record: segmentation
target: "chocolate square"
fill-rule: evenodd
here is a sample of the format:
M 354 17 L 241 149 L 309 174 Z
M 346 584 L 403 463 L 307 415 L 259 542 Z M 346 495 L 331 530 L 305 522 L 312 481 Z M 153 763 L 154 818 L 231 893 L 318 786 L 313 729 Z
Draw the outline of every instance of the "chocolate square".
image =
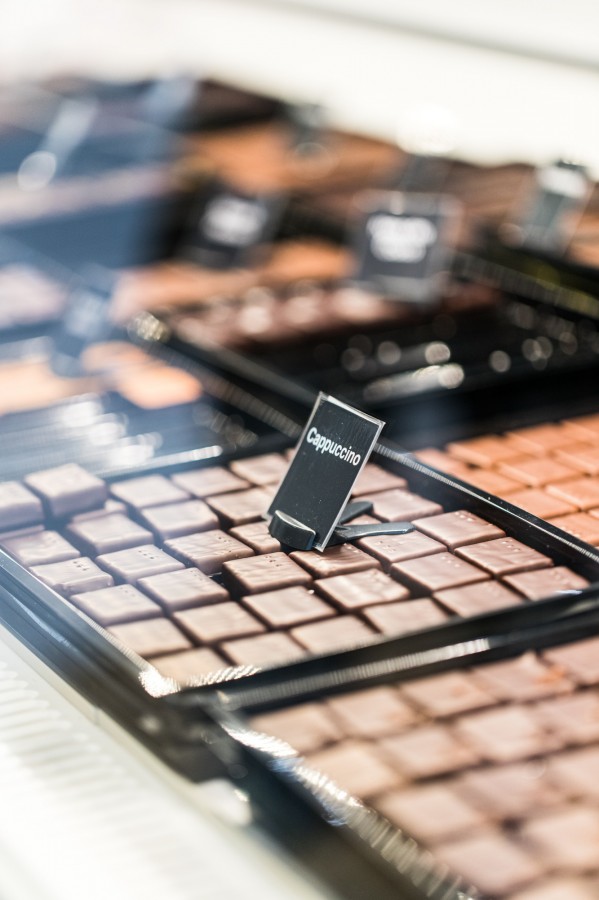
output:
M 64 596 L 69 597 L 74 594 L 97 590 L 112 586 L 114 582 L 111 576 L 102 570 L 89 558 L 81 558 L 32 567 L 31 571 L 46 584 Z
M 376 802 L 376 806 L 392 823 L 418 840 L 428 845 L 451 839 L 465 832 L 479 828 L 486 820 L 482 813 L 464 799 L 454 787 L 442 783 L 437 783 L 430 785 L 418 786 L 386 794 Z
M 522 602 L 521 597 L 502 584 L 496 581 L 489 580 L 459 587 L 435 592 L 434 597 L 440 604 L 452 613 L 463 617 L 467 617 L 518 604 Z
M 205 648 L 195 648 L 175 653 L 163 655 L 149 660 L 165 677 L 172 678 L 179 682 L 185 682 L 191 680 L 205 681 L 205 676 L 209 676 L 229 667 L 229 663 L 211 649 Z
M 98 564 L 122 581 L 135 584 L 141 578 L 172 571 L 183 568 L 183 564 L 163 551 L 152 545 L 143 545 L 137 547 L 102 555 L 97 558 Z
M 311 577 L 306 571 L 290 559 L 288 555 L 282 552 L 269 554 L 257 555 L 250 558 L 223 563 L 223 581 L 231 591 L 239 595 L 264 593 L 270 590 L 279 589 L 296 585 L 307 585 L 311 583 Z
M 417 592 L 427 594 L 446 589 L 485 580 L 489 577 L 482 569 L 465 561 L 450 553 L 446 552 L 409 560 L 392 565 L 391 572 L 393 576 Z M 473 546 L 478 547 L 486 546 L 487 542 Z
M 512 538 L 507 537 L 460 548 L 456 551 L 459 556 L 479 566 L 484 570 L 495 576 L 502 576 L 519 572 L 544 568 L 552 565 L 552 560 L 548 557 Z
M 223 565 L 226 561 L 253 556 L 253 552 L 247 545 L 240 542 L 221 530 L 213 530 L 166 541 L 165 546 L 174 556 L 188 564 L 196 567 L 206 574 L 214 574 L 221 571 Z
M 179 503 L 166 504 L 145 509 L 141 516 L 142 520 L 146 523 L 161 540 L 173 538 L 208 530 L 217 529 L 219 524 L 216 516 L 205 503 L 200 500 L 190 500 Z
M 363 496 L 383 492 L 394 489 L 404 489 L 408 486 L 406 480 L 373 463 L 367 463 L 360 474 L 352 493 L 353 496 Z
M 522 455 L 522 451 L 505 437 L 493 435 L 488 435 L 461 441 L 449 443 L 446 448 L 452 457 L 469 464 L 486 468 L 494 466 L 509 459 Z
M 547 491 L 554 497 L 578 509 L 583 511 L 599 507 L 599 477 L 587 477 L 568 480 L 557 484 L 548 486 Z M 558 515 L 561 513 L 555 513 L 552 515 Z
M 176 611 L 181 609 L 226 601 L 230 599 L 227 591 L 211 578 L 195 568 L 187 568 L 146 577 L 140 578 L 138 582 L 139 586 L 143 590 L 167 611 Z
M 156 617 L 161 615 L 160 607 L 130 584 L 115 586 L 79 594 L 72 595 L 71 600 L 79 608 L 102 626 L 108 626 L 134 620 Z
M 267 521 L 257 521 L 244 525 L 235 527 L 230 530 L 230 534 L 237 539 L 248 545 L 256 553 L 273 553 L 281 550 L 281 544 L 269 534 Z
M 432 718 L 452 716 L 472 710 L 495 705 L 497 701 L 476 675 L 470 671 L 455 671 L 430 676 L 425 678 L 409 681 L 402 685 L 401 693 L 409 702 Z
M 252 718 L 251 722 L 252 728 L 259 732 L 271 735 L 290 744 L 298 752 L 303 754 L 312 752 L 331 742 L 341 739 L 342 734 L 337 723 L 331 716 L 328 710 L 318 703 L 307 703 L 302 705 L 260 714 Z
M 174 617 L 176 622 L 198 643 L 205 644 L 261 633 L 265 630 L 264 626 L 246 610 L 238 604 L 233 602 L 226 602 L 176 613 Z
M 291 558 L 303 567 L 315 578 L 329 577 L 369 569 L 379 568 L 379 564 L 375 559 L 351 544 L 343 544 L 327 548 L 324 552 L 308 551 L 295 551 L 290 554 Z
M 500 464 L 499 471 L 509 477 L 531 487 L 541 487 L 545 485 L 566 480 L 575 476 L 575 471 L 570 467 L 550 458 L 536 456 L 518 457 L 507 462 Z
M 395 602 L 407 599 L 409 595 L 409 591 L 394 580 L 379 570 L 368 570 L 319 580 L 315 584 L 316 591 L 344 612 L 370 605 Z
M 539 878 L 544 873 L 544 868 L 522 845 L 495 830 L 483 831 L 437 848 L 436 853 L 454 872 L 458 872 L 474 884 L 485 894 L 492 896 L 503 896 L 516 890 Z
M 588 581 L 565 566 L 559 566 L 528 572 L 522 572 L 504 577 L 506 582 L 530 600 L 537 600 L 563 592 L 579 591 L 588 586 Z
M 59 534 L 53 531 L 35 531 L 3 540 L 2 547 L 22 565 L 28 568 L 35 565 L 41 565 L 73 559 L 79 556 L 79 551 Z
M 76 464 L 69 463 L 65 465 L 30 474 L 24 479 L 27 486 L 40 496 L 50 513 L 57 517 L 64 517 L 102 506 L 107 498 L 108 492 L 106 484 L 101 480 Z
M 326 706 L 347 736 L 372 740 L 405 730 L 418 722 L 419 716 L 417 711 L 403 699 L 396 687 L 388 685 L 382 685 L 376 687 L 333 697 L 327 701 Z
M 390 789 L 399 784 L 402 780 L 400 774 L 389 765 L 375 747 L 356 741 L 348 741 L 342 744 L 322 750 L 307 759 L 310 765 L 327 776 L 348 793 L 362 798 L 366 798 Z
M 336 614 L 333 609 L 303 586 L 293 586 L 263 593 L 245 596 L 242 601 L 246 607 L 268 625 L 272 628 L 285 628 L 330 617 Z
M 437 776 L 461 769 L 478 762 L 478 754 L 468 744 L 460 742 L 448 728 L 442 725 L 424 724 L 401 734 L 382 739 L 379 744 L 387 759 L 407 778 L 414 779 Z
M 509 494 L 508 498 L 509 502 L 540 518 L 546 519 L 574 512 L 576 509 L 576 505 L 554 496 L 549 492 L 551 487 L 548 485 L 547 490 L 543 489 L 533 488 L 517 491 Z
M 43 522 L 43 512 L 41 500 L 37 497 L 22 484 L 16 481 L 0 482 L 0 530 L 11 530 Z
M 439 504 L 405 490 L 394 489 L 369 497 L 374 504 L 373 510 L 376 517 L 384 521 L 413 521 L 418 518 L 440 514 L 444 511 Z
M 264 517 L 272 499 L 272 492 L 268 488 L 257 488 L 214 496 L 206 498 L 206 502 L 217 514 L 222 522 L 228 527 L 236 526 L 259 520 Z
M 117 513 L 88 519 L 71 524 L 67 530 L 70 536 L 81 544 L 85 552 L 94 555 L 122 550 L 148 543 L 152 541 L 152 534 L 147 530 L 124 515 Z
M 114 483 L 111 487 L 111 494 L 135 509 L 141 510 L 150 507 L 180 502 L 189 499 L 189 494 L 184 490 L 162 475 L 149 475 L 141 477 L 129 479 Z
M 271 633 L 233 641 L 226 641 L 220 645 L 222 651 L 235 665 L 272 666 L 293 661 L 306 655 L 306 651 L 285 634 L 279 633 Z
M 117 625 L 108 630 L 126 646 L 144 658 L 149 658 L 163 654 L 171 654 L 177 651 L 185 650 L 191 647 L 191 643 L 173 622 L 165 618 L 154 618 L 148 620 Z
M 587 513 L 579 512 L 553 518 L 550 520 L 555 526 L 592 545 L 599 545 L 599 520 L 594 516 Z
M 229 492 L 243 490 L 250 486 L 248 482 L 240 478 L 224 467 L 211 466 L 191 471 L 178 473 L 172 476 L 172 481 L 190 494 L 198 498 L 203 498 Z
M 430 555 L 437 552 L 442 552 L 446 549 L 444 545 L 415 530 L 406 534 L 390 535 L 385 535 L 363 538 L 357 541 L 357 545 L 380 561 L 384 570 L 388 571 L 393 563 L 400 562 L 407 559 Z
M 285 457 L 277 453 L 270 453 L 231 462 L 230 469 L 233 473 L 246 481 L 258 486 L 270 485 L 279 483 L 287 471 L 289 464 Z
M 413 521 L 415 527 L 430 537 L 444 544 L 451 549 L 461 546 L 504 536 L 505 532 L 471 512 L 464 510 L 460 510 Z
M 300 626 L 292 629 L 291 634 L 296 641 L 312 653 L 319 654 L 339 651 L 368 643 L 376 637 L 370 628 L 354 616 L 346 615 L 336 617 L 332 619 Z
M 386 635 L 398 635 L 428 628 L 439 624 L 446 620 L 447 616 L 435 602 L 428 598 L 404 602 L 368 607 L 364 609 L 364 617 L 380 632 Z

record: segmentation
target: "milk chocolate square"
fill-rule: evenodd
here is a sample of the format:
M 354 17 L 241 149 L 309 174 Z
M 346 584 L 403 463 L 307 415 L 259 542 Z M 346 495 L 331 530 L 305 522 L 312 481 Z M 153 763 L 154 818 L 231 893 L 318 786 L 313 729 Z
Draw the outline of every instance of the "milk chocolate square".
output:
M 581 685 L 599 685 L 599 637 L 591 637 L 574 643 L 555 647 L 544 651 L 544 658 L 564 668 L 568 676 Z
M 459 776 L 457 783 L 461 793 L 475 805 L 478 806 L 494 819 L 509 819 L 522 818 L 531 810 L 542 810 L 564 799 L 565 794 L 548 779 L 544 763 L 536 760 L 504 765 L 492 766 L 466 772 Z
M 295 551 L 290 554 L 291 558 L 303 567 L 315 578 L 322 578 L 370 569 L 378 568 L 379 564 L 375 559 L 351 544 L 342 544 L 327 548 L 324 552 L 308 551 Z
M 81 513 L 73 516 L 70 521 L 71 524 L 77 523 L 117 513 L 127 515 L 127 509 L 126 504 L 113 499 L 108 499 L 101 507 Z
M 594 516 L 587 513 L 580 512 L 557 517 L 551 519 L 551 523 L 578 538 L 592 545 L 599 545 L 599 520 Z
M 210 577 L 195 568 L 186 568 L 141 578 L 138 582 L 139 587 L 143 590 L 167 611 L 175 611 L 195 606 L 199 606 L 226 601 L 230 599 L 227 591 Z
M 156 617 L 161 615 L 161 610 L 159 606 L 131 585 L 125 584 L 79 594 L 72 595 L 71 600 L 79 608 L 102 626 L 109 626 L 129 621 Z
M 217 529 L 219 524 L 216 516 L 208 506 L 201 500 L 189 500 L 178 503 L 170 503 L 145 509 L 141 516 L 143 520 L 161 540 L 173 538 L 208 530 Z
M 384 570 L 388 571 L 392 564 L 403 560 L 426 556 L 439 552 L 444 552 L 445 545 L 428 537 L 417 530 L 405 534 L 385 535 L 363 538 L 356 542 L 358 546 L 380 561 Z
M 428 845 L 453 838 L 462 833 L 478 829 L 485 821 L 485 817 L 473 806 L 460 796 L 458 792 L 448 784 L 436 783 L 431 785 L 413 787 L 389 793 L 380 798 L 375 805 L 392 823 L 418 840 Z
M 362 470 L 355 485 L 353 492 L 353 496 L 363 496 L 383 492 L 394 489 L 403 489 L 407 487 L 407 483 L 405 479 L 392 473 L 373 463 L 367 463 Z
M 342 744 L 319 751 L 308 758 L 309 765 L 325 774 L 347 793 L 362 798 L 367 798 L 392 788 L 402 782 L 400 774 L 389 765 L 375 747 L 358 741 L 348 741 Z
M 258 486 L 278 484 L 286 473 L 289 464 L 285 457 L 277 453 L 270 453 L 231 462 L 229 468 L 233 473 L 246 481 Z
M 522 451 L 506 438 L 501 436 L 489 435 L 456 442 L 449 443 L 446 448 L 452 457 L 475 466 L 485 467 L 492 467 L 504 461 L 521 455 Z
M 442 513 L 443 509 L 439 504 L 405 490 L 394 489 L 369 497 L 373 503 L 373 510 L 376 517 L 384 521 L 411 521 L 423 517 Z
M 79 551 L 59 534 L 53 531 L 35 531 L 3 540 L 2 547 L 22 565 L 28 568 L 35 565 L 41 565 L 73 559 L 79 556 Z
M 379 570 L 368 570 L 319 580 L 315 584 L 316 591 L 344 612 L 370 605 L 384 603 L 390 603 L 404 600 L 409 597 L 409 591 L 394 580 Z
M 476 668 L 475 677 L 496 698 L 515 702 L 535 700 L 554 695 L 570 692 L 575 688 L 560 666 L 541 661 L 534 652 L 529 652 L 515 659 L 505 660 Z
M 535 714 L 533 708 L 513 705 L 470 714 L 462 717 L 453 725 L 454 731 L 458 739 L 478 753 L 481 757 L 494 762 L 510 762 L 534 756 L 560 745 L 546 733 L 541 721 Z
M 330 606 L 305 587 L 299 585 L 252 595 L 246 595 L 243 599 L 243 604 L 253 613 L 272 628 L 285 628 L 334 616 L 335 612 Z
M 257 521 L 230 529 L 230 533 L 233 537 L 246 544 L 256 553 L 273 553 L 281 550 L 281 544 L 269 534 L 267 521 Z
M 460 556 L 494 576 L 504 576 L 519 572 L 544 568 L 552 565 L 551 559 L 517 540 L 508 537 L 459 548 L 456 552 Z
M 451 549 L 461 546 L 504 536 L 505 534 L 501 529 L 466 510 L 460 510 L 413 521 L 416 528 L 430 537 L 444 544 Z
M 165 677 L 172 678 L 180 683 L 196 679 L 202 682 L 205 677 L 216 673 L 229 667 L 229 663 L 211 649 L 205 648 L 195 648 L 161 656 L 149 660 Z
M 176 613 L 174 617 L 176 622 L 197 642 L 201 644 L 207 644 L 260 633 L 265 630 L 264 626 L 246 610 L 238 604 L 233 602 L 226 602 Z
M 409 681 L 402 685 L 401 693 L 409 702 L 432 718 L 451 716 L 496 704 L 496 699 L 485 687 L 479 678 L 470 671 L 455 671 L 430 676 L 425 678 Z
M 25 477 L 25 482 L 42 500 L 51 514 L 57 517 L 64 517 L 102 506 L 107 498 L 108 490 L 104 482 L 76 464 L 70 463 L 61 466 L 34 473 Z
M 210 496 L 247 489 L 251 486 L 247 481 L 237 476 L 226 468 L 217 466 L 210 466 L 190 471 L 178 473 L 172 476 L 172 481 L 190 494 L 201 499 Z
M 560 423 L 545 423 L 518 429 L 507 433 L 513 446 L 520 447 L 523 452 L 537 455 L 550 452 L 572 443 L 572 432 L 570 428 Z
M 572 750 L 559 754 L 554 754 L 548 761 L 548 773 L 550 780 L 570 796 L 596 800 L 599 800 L 599 747 L 584 747 L 586 748 Z
M 373 640 L 375 636 L 370 628 L 356 617 L 346 615 L 327 620 L 305 625 L 299 626 L 291 630 L 291 635 L 295 640 L 309 651 L 314 654 L 333 652 L 365 644 Z
M 153 534 L 121 513 L 111 514 L 73 523 L 67 528 L 68 533 L 73 539 L 81 544 L 85 552 L 94 555 L 112 552 L 150 543 Z
M 402 731 L 416 724 L 420 717 L 417 711 L 403 699 L 396 687 L 388 685 L 382 685 L 376 687 L 332 697 L 325 704 L 347 736 L 372 740 Z
M 89 558 L 81 558 L 32 567 L 31 571 L 46 584 L 64 596 L 69 597 L 74 594 L 97 590 L 112 586 L 114 582 L 111 576 L 102 570 Z
M 196 567 L 206 574 L 214 574 L 221 571 L 224 562 L 231 560 L 254 556 L 253 552 L 247 545 L 240 542 L 221 530 L 213 530 L 166 541 L 165 548 L 175 556 L 188 564 Z
M 251 725 L 256 731 L 271 735 L 290 744 L 298 752 L 302 754 L 310 753 L 324 746 L 341 738 L 342 734 L 338 725 L 325 707 L 316 703 L 307 703 L 302 705 L 260 714 L 252 718 Z
M 221 651 L 236 665 L 269 666 L 290 662 L 305 656 L 306 651 L 291 639 L 288 635 L 280 633 L 272 633 L 231 641 L 226 641 L 220 644 Z
M 0 482 L 0 530 L 12 530 L 39 523 L 43 521 L 43 512 L 41 500 L 37 497 L 22 484 L 16 481 Z
M 447 552 L 405 561 L 392 565 L 391 574 L 400 581 L 422 594 L 426 594 L 479 581 L 487 580 L 488 575 L 481 569 Z M 474 545 L 474 547 L 482 547 L 490 542 Z
M 574 512 L 577 505 L 554 496 L 550 493 L 551 485 L 545 489 L 531 488 L 510 493 L 507 498 L 513 504 L 540 518 L 547 519 Z
M 467 617 L 508 607 L 522 603 L 522 598 L 504 585 L 496 581 L 489 580 L 446 590 L 435 592 L 434 597 L 445 608 L 456 615 Z
M 540 817 L 532 817 L 525 823 L 520 832 L 527 845 L 533 848 L 548 867 L 560 869 L 565 872 L 580 873 L 590 870 L 596 869 L 597 857 L 597 848 L 599 844 L 599 812 L 590 806 L 571 805 L 560 809 L 547 811 Z M 568 840 L 564 840 L 564 835 L 568 835 Z
M 580 691 L 572 695 L 552 698 L 537 705 L 536 712 L 543 724 L 550 732 L 562 735 L 566 743 L 572 744 L 599 743 L 599 696 L 596 692 L 588 691 Z
M 167 478 L 161 475 L 150 475 L 131 479 L 114 483 L 111 487 L 111 494 L 135 509 L 141 510 L 150 507 L 180 502 L 189 499 L 188 492 L 179 487 Z
M 386 759 L 407 778 L 416 779 L 437 776 L 461 769 L 478 762 L 478 754 L 467 744 L 458 741 L 451 731 L 442 725 L 424 724 L 401 734 L 382 739 L 379 744 Z
M 402 634 L 425 629 L 439 624 L 447 619 L 446 613 L 432 600 L 427 598 L 398 603 L 378 605 L 364 608 L 364 617 L 380 632 L 389 636 Z
M 575 476 L 575 471 L 570 467 L 548 457 L 542 457 L 536 456 L 526 456 L 518 457 L 502 464 L 498 467 L 500 472 L 530 487 L 541 487 L 545 485 L 566 480 Z
M 478 887 L 485 894 L 492 896 L 503 896 L 520 888 L 539 878 L 545 871 L 543 866 L 536 861 L 532 854 L 519 844 L 495 830 L 483 831 L 436 848 L 436 853 L 450 868 Z
M 465 477 L 464 475 L 464 480 L 490 495 L 510 498 L 511 494 L 522 489 L 522 483 L 497 472 L 492 469 L 471 469 Z
M 163 551 L 152 545 L 143 545 L 136 547 L 102 555 L 97 558 L 98 564 L 117 578 L 128 583 L 136 583 L 141 578 L 172 571 L 183 568 L 183 564 Z
M 579 591 L 588 586 L 589 581 L 563 565 L 529 572 L 522 572 L 505 577 L 505 582 L 518 591 L 530 600 L 542 599 L 563 592 Z
M 298 565 L 283 552 L 258 555 L 248 558 L 223 563 L 223 578 L 224 582 L 230 590 L 238 595 L 257 594 L 280 588 L 290 587 L 296 585 L 307 585 L 311 583 L 311 577 L 302 567 Z
M 571 468 L 588 475 L 599 475 L 599 448 L 596 444 L 579 444 L 556 451 L 556 458 Z M 599 434 L 594 440 L 599 441 Z
M 256 487 L 249 490 L 223 494 L 206 498 L 206 502 L 217 514 L 220 520 L 228 527 L 237 526 L 260 520 L 265 515 L 272 499 L 272 491 L 266 488 Z
M 558 484 L 548 486 L 547 491 L 554 497 L 582 511 L 592 509 L 599 506 L 599 477 L 589 477 L 583 478 L 577 478 L 562 482 Z M 561 513 L 554 513 L 555 516 Z
M 163 654 L 171 654 L 191 647 L 191 643 L 176 625 L 167 618 L 154 618 L 143 621 L 128 623 L 111 627 L 109 631 L 126 646 L 144 658 L 149 658 Z

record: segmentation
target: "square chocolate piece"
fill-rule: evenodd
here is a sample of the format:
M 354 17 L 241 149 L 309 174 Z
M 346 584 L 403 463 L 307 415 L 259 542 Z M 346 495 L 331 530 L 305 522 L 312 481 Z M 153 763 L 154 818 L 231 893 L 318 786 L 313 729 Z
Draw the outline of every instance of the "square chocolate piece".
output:
M 315 584 L 316 590 L 328 600 L 344 612 L 375 604 L 390 603 L 404 600 L 409 597 L 409 591 L 394 580 L 379 570 L 368 570 L 319 580 Z
M 175 613 L 174 617 L 178 624 L 197 642 L 201 644 L 208 644 L 231 639 L 238 637 L 243 637 L 264 632 L 264 626 L 246 610 L 238 604 L 233 602 L 227 602 L 181 612 Z
M 248 490 L 208 497 L 206 502 L 217 514 L 222 522 L 228 527 L 237 526 L 260 520 L 265 514 L 270 504 L 273 492 L 269 489 L 256 487 Z
M 256 731 L 265 733 L 288 743 L 301 754 L 310 753 L 329 743 L 339 740 L 342 736 L 339 726 L 326 708 L 318 703 L 307 703 L 289 708 L 263 713 L 252 718 L 251 725 Z
M 174 556 L 188 564 L 196 567 L 206 574 L 214 574 L 222 570 L 223 565 L 226 561 L 254 556 L 253 552 L 246 544 L 242 543 L 221 530 L 213 530 L 166 541 L 165 546 Z
M 248 609 L 273 629 L 286 628 L 330 617 L 336 615 L 334 610 L 311 591 L 300 585 L 258 594 L 245 596 L 242 601 Z
M 279 483 L 285 475 L 289 465 L 285 457 L 277 453 L 270 453 L 235 461 L 230 464 L 230 470 L 239 477 L 257 486 L 261 486 Z
M 150 543 L 153 538 L 150 532 L 124 515 L 118 513 L 88 519 L 71 524 L 68 528 L 69 535 L 83 546 L 85 552 L 94 555 L 112 552 Z
M 41 500 L 37 497 L 22 484 L 16 481 L 0 482 L 0 530 L 12 530 L 39 523 L 43 521 L 43 512 Z
M 163 654 L 171 654 L 191 647 L 191 643 L 173 622 L 165 618 L 154 618 L 148 620 L 117 625 L 108 630 L 127 647 L 146 659 Z
M 427 598 L 404 602 L 367 607 L 364 611 L 364 616 L 378 631 L 386 635 L 395 636 L 415 631 L 427 629 L 443 622 L 447 619 L 446 613 L 432 600 Z
M 183 568 L 183 564 L 163 551 L 152 545 L 143 545 L 137 547 L 102 555 L 97 558 L 98 564 L 122 581 L 135 584 L 141 578 L 172 571 Z
M 248 545 L 256 553 L 273 553 L 281 550 L 281 544 L 274 538 L 270 534 L 267 521 L 257 521 L 230 529 L 230 535 Z M 597 526 L 599 530 L 599 522 Z
M 217 529 L 219 524 L 216 516 L 204 502 L 196 499 L 172 504 L 166 504 L 145 509 L 141 516 L 142 520 L 146 523 L 161 540 L 173 538 L 208 530 Z
M 379 564 L 375 559 L 351 544 L 342 544 L 327 548 L 324 552 L 308 551 L 295 551 L 290 554 L 291 558 L 303 567 L 315 578 L 322 578 L 345 574 L 352 572 L 378 568 Z
M 114 582 L 111 576 L 102 570 L 91 560 L 87 558 L 81 557 L 80 558 L 33 567 L 31 571 L 43 582 L 64 596 L 69 597 L 74 594 L 97 590 L 112 586 Z
M 508 498 L 509 502 L 542 519 L 548 519 L 557 516 L 569 514 L 576 510 L 576 506 L 552 495 L 549 491 L 550 485 L 547 490 L 536 488 L 532 488 L 524 490 L 520 490 L 509 494 Z
M 38 531 L 13 537 L 3 541 L 2 547 L 21 564 L 27 568 L 36 565 L 41 565 L 73 559 L 79 556 L 79 551 L 64 539 L 59 533 L 52 531 Z
M 407 487 L 407 483 L 405 479 L 392 473 L 373 463 L 367 463 L 360 474 L 353 491 L 353 496 L 363 496 L 383 492 L 394 489 L 403 489 Z
M 589 477 L 583 478 L 578 478 L 548 486 L 547 491 L 556 498 L 570 504 L 577 509 L 584 511 L 599 506 L 599 477 Z
M 149 660 L 159 671 L 163 675 L 179 682 L 198 681 L 205 684 L 206 676 L 212 675 L 229 667 L 229 663 L 211 649 L 205 648 L 196 648 L 153 658 Z
M 203 498 L 230 492 L 243 490 L 250 487 L 248 482 L 240 478 L 224 467 L 212 466 L 173 475 L 172 480 L 190 494 L 198 498 Z
M 159 606 L 131 585 L 125 584 L 79 594 L 72 595 L 71 599 L 74 604 L 98 623 L 105 627 L 121 623 L 160 616 L 162 611 Z
M 405 490 L 395 489 L 371 496 L 370 498 L 374 504 L 373 510 L 376 517 L 384 521 L 413 521 L 422 517 L 437 515 L 443 512 L 442 507 L 437 503 Z
M 364 742 L 348 741 L 323 750 L 307 759 L 310 765 L 327 776 L 349 794 L 362 798 L 366 798 L 387 791 L 401 783 L 401 776 L 385 760 L 376 747 Z
M 233 641 L 228 641 L 221 644 L 221 650 L 235 665 L 270 666 L 290 662 L 306 655 L 306 651 L 285 634 L 279 633 L 271 633 Z
M 429 594 L 437 591 L 485 580 L 489 577 L 482 569 L 470 564 L 450 553 L 446 552 L 401 562 L 393 565 L 391 571 L 393 577 L 420 593 Z M 474 547 L 485 546 L 485 542 Z
M 450 612 L 463 617 L 468 617 L 512 606 L 522 602 L 522 598 L 499 582 L 491 580 L 435 592 L 434 598 Z
M 505 577 L 505 581 L 530 600 L 537 600 L 563 592 L 573 592 L 581 590 L 589 585 L 588 581 L 565 566 L 559 566 L 528 572 L 522 572 Z
M 180 502 L 189 499 L 189 494 L 184 490 L 162 475 L 150 475 L 114 483 L 111 487 L 111 494 L 135 509 L 139 510 L 155 506 Z
M 417 530 L 405 534 L 385 535 L 363 538 L 358 541 L 357 545 L 380 561 L 384 570 L 388 571 L 393 563 L 400 562 L 404 560 L 424 556 L 428 556 L 434 553 L 446 551 L 445 545 L 428 537 Z
M 210 577 L 195 568 L 187 568 L 142 578 L 138 582 L 139 586 L 167 611 L 176 611 L 181 609 L 226 601 L 230 599 L 227 591 Z
M 293 629 L 290 634 L 297 642 L 314 654 L 334 652 L 366 644 L 373 640 L 375 636 L 370 628 L 356 617 L 348 615 L 344 615 L 328 620 L 300 626 Z
M 347 736 L 372 740 L 402 731 L 416 724 L 419 720 L 419 713 L 403 699 L 395 686 L 382 685 L 376 687 L 332 697 L 326 704 L 332 715 Z
M 76 464 L 68 464 L 34 473 L 25 477 L 25 482 L 42 500 L 51 514 L 56 517 L 65 517 L 102 506 L 107 499 L 108 491 L 106 484 L 101 480 Z
M 553 564 L 551 559 L 517 540 L 507 537 L 460 548 L 456 551 L 459 556 L 475 564 L 493 576 L 502 576 L 514 573 L 548 567 Z M 453 585 L 445 585 L 449 587 Z
M 287 554 L 281 552 L 269 554 L 257 555 L 250 558 L 223 563 L 223 580 L 230 590 L 238 595 L 263 593 L 272 590 L 299 585 L 307 585 L 311 583 L 311 577 L 304 569 L 291 560 Z
M 496 526 L 465 510 L 460 510 L 413 521 L 415 527 L 430 537 L 441 542 L 451 549 L 470 544 L 505 536 L 505 532 Z

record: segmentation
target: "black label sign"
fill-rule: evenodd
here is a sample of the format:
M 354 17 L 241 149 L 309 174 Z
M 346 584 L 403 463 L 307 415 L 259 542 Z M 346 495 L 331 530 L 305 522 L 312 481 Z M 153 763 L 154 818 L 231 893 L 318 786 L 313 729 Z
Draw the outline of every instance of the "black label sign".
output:
M 584 167 L 573 163 L 559 161 L 536 172 L 536 188 L 527 204 L 517 228 L 516 236 L 519 243 L 527 245 L 532 248 L 552 252 L 564 251 L 590 195 L 591 183 Z
M 458 217 L 459 204 L 450 197 L 431 195 L 413 195 L 394 192 L 376 196 L 371 206 L 367 209 L 358 234 L 356 247 L 358 260 L 356 279 L 393 298 L 414 302 L 429 302 L 438 298 L 449 267 L 451 255 L 450 237 Z
M 325 394 L 320 394 L 298 444 L 295 455 L 268 511 L 270 516 L 280 513 L 315 533 L 312 545 L 315 549 L 324 550 L 344 509 L 355 483 L 377 440 L 384 423 Z
M 114 328 L 110 315 L 110 306 L 113 288 L 113 280 L 111 274 L 94 266 L 92 271 L 88 271 L 85 278 L 72 292 L 62 319 L 54 335 L 54 344 L 51 363 L 54 372 L 67 377 L 78 377 L 82 372 L 80 359 L 84 350 L 92 344 L 106 340 Z
M 185 242 L 184 253 L 199 264 L 212 268 L 223 269 L 239 267 L 248 263 L 257 247 L 269 241 L 275 234 L 283 209 L 283 199 L 277 195 L 249 195 L 223 185 L 213 187 L 204 195 L 194 216 L 194 222 Z

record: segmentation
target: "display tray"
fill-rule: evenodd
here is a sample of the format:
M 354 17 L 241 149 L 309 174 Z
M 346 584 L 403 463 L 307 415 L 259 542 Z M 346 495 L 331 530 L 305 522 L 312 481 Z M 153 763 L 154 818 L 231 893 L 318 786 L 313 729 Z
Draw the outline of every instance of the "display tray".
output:
M 213 710 L 226 735 L 236 743 L 231 775 L 249 795 L 262 824 L 347 899 L 369 896 L 415 900 L 510 900 L 559 896 L 588 900 L 596 896 L 598 880 L 595 772 L 599 750 L 597 657 L 599 620 L 596 605 L 566 619 L 529 628 L 516 624 L 501 638 L 466 640 L 457 631 L 444 647 L 395 658 L 399 666 L 378 680 L 346 685 L 339 679 L 317 694 L 242 696 Z
M 106 482 L 73 466 L 28 476 L 25 487 L 4 487 L 1 550 L 2 621 L 76 688 L 124 724 L 176 768 L 197 779 L 215 772 L 204 751 L 225 753 L 204 716 L 205 703 L 215 695 L 279 692 L 280 696 L 337 683 L 343 670 L 345 683 L 401 665 L 402 655 L 445 644 L 455 629 L 472 639 L 502 632 L 514 622 L 559 619 L 597 593 L 591 584 L 599 579 L 599 552 L 501 501 L 493 500 L 405 456 L 387 451 L 365 469 L 357 489 L 360 501 L 372 496 L 374 517 L 418 521 L 414 531 L 404 535 L 362 538 L 360 546 L 342 545 L 320 552 L 284 552 L 270 536 L 262 519 L 287 458 L 274 452 L 256 455 L 256 447 L 198 463 L 196 458 Z

